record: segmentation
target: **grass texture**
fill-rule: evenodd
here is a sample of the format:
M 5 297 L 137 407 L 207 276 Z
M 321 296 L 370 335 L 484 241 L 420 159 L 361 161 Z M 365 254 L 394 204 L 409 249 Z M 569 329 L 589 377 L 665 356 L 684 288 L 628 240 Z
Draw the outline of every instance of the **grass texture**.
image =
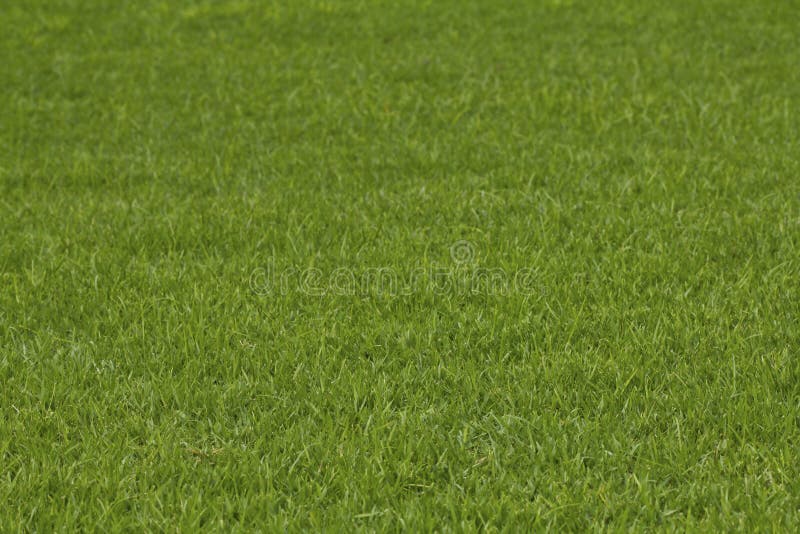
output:
M 603 0 L 193 1 L 5 0 L 0 12 L 0 531 L 380 531 L 789 530 L 800 521 L 800 162 L 800 43 L 798 2 Z M 462 284 L 478 271 L 494 274 L 475 286 Z M 422 283 L 396 285 L 397 279 L 423 272 Z

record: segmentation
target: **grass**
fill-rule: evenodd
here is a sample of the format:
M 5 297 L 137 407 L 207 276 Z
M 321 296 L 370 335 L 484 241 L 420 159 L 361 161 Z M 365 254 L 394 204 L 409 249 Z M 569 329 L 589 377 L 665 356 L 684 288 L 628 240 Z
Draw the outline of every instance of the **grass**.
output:
M 800 256 L 798 2 L 690 1 L 311 1 L 130 2 L 10 0 L 0 4 L 0 500 L 0 531 L 391 530 L 789 530 L 800 521 Z M 409 276 L 415 269 L 426 274 L 409 290 L 387 290 L 386 282 L 359 283 L 370 271 Z M 460 284 L 480 268 L 507 278 L 527 272 L 525 287 Z

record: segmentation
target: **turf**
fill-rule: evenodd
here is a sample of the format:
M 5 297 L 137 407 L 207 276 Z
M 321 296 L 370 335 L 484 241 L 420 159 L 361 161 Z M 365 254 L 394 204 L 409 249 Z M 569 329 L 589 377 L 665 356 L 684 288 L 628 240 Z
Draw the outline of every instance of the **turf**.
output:
M 6 0 L 0 11 L 0 531 L 473 530 L 789 530 L 800 521 L 800 284 L 799 46 L 797 1 L 552 1 L 493 0 L 127 2 Z

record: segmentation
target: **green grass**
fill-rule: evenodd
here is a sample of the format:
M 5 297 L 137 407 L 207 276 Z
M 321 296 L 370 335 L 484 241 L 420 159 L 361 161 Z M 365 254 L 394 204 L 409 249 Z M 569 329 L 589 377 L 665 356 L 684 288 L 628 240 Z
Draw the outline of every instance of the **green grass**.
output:
M 5 0 L 0 12 L 0 531 L 438 530 L 789 530 L 800 521 L 800 117 L 800 4 L 794 1 L 475 1 L 149 1 Z M 391 292 L 379 284 L 336 292 L 326 285 L 337 272 L 357 278 L 380 269 L 403 276 L 421 269 L 429 282 L 443 271 L 451 284 Z M 465 288 L 458 283 L 479 269 L 529 274 L 527 289 Z M 281 288 L 269 275 L 291 273 Z

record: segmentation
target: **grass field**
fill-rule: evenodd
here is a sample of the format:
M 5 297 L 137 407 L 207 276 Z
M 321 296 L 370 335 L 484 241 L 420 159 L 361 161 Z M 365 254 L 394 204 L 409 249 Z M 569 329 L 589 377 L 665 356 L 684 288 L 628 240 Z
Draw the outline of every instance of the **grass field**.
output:
M 795 1 L 524 1 L 520 0 L 196 1 L 5 0 L 0 9 L 0 531 L 471 530 L 790 530 L 800 522 L 800 117 L 800 4 Z

